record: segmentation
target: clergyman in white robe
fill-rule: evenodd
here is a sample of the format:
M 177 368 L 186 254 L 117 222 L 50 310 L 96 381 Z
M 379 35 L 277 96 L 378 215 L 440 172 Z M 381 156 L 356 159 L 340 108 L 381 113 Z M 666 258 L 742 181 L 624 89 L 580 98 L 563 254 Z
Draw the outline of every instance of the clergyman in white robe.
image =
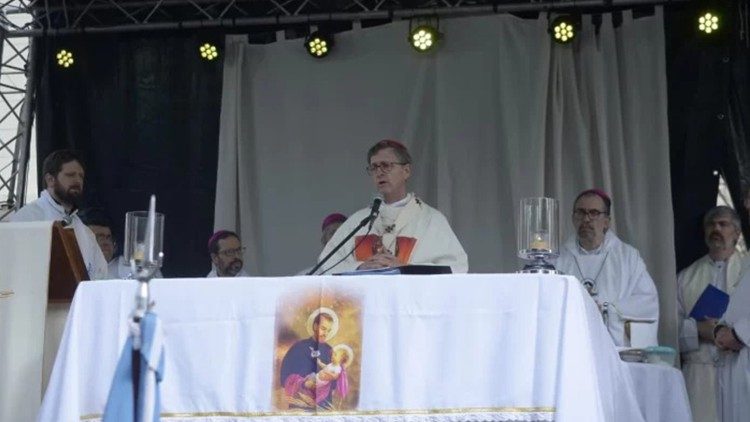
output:
M 622 347 L 626 346 L 624 325 L 627 320 L 643 321 L 647 320 L 654 321 L 649 327 L 651 337 L 655 339 L 658 328 L 659 308 L 657 290 L 638 251 L 618 238 L 612 230 L 608 230 L 601 245 L 596 250 L 588 251 L 581 247 L 575 235 L 571 236 L 563 245 L 555 265 L 556 269 L 563 273 L 577 277 L 582 283 L 586 280 L 593 282 L 597 293 L 594 299 L 603 308 L 605 303 L 608 311 L 607 327 L 616 345 Z
M 453 273 L 466 273 L 468 269 L 468 257 L 443 214 L 428 205 L 410 192 L 404 199 L 390 204 L 383 203 L 368 235 L 366 226 L 360 229 L 317 273 L 336 273 L 356 270 L 367 259 L 384 251 L 388 251 L 395 256 L 401 265 L 412 264 L 437 265 L 450 266 Z M 351 232 L 370 212 L 370 208 L 365 208 L 355 213 L 339 228 L 320 254 L 319 261 L 323 258 Z
M 688 316 L 700 297 L 709 284 L 731 295 L 739 282 L 744 256 L 736 252 L 725 261 L 713 261 L 708 254 L 699 259 L 679 273 L 677 278 L 678 294 L 678 313 L 680 324 L 679 339 L 682 362 L 682 370 L 685 380 L 694 420 L 705 422 L 714 422 L 719 420 L 717 410 L 716 368 L 724 365 L 725 353 L 720 352 L 712 342 L 700 342 L 696 320 Z
M 746 265 L 742 271 L 742 275 L 737 287 L 731 296 L 728 308 L 722 319 L 722 323 L 732 328 L 738 340 L 745 345 L 738 352 L 732 351 L 722 351 L 724 359 L 723 365 L 717 368 L 717 393 L 719 420 L 723 422 L 747 422 L 750 418 L 750 350 L 747 345 L 750 344 L 750 268 Z
M 11 216 L 10 221 L 15 222 L 54 221 L 63 221 L 73 228 L 90 280 L 108 279 L 108 268 L 107 263 L 96 240 L 94 233 L 78 218 L 77 211 L 68 214 L 62 205 L 56 202 L 45 189 L 38 199 L 29 203 Z

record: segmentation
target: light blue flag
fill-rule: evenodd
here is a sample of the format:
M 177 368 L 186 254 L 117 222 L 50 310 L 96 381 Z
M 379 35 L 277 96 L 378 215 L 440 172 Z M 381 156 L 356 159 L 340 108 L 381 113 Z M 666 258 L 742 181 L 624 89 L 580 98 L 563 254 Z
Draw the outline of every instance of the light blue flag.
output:
M 161 322 L 154 313 L 148 311 L 138 326 L 131 321 L 131 332 L 125 344 L 111 385 L 102 422 L 147 422 L 160 421 L 160 402 L 159 383 L 163 380 L 164 368 L 164 340 Z M 133 338 L 138 336 L 140 331 L 142 343 L 139 353 L 140 363 L 140 370 L 137 407 L 134 405 L 133 370 Z

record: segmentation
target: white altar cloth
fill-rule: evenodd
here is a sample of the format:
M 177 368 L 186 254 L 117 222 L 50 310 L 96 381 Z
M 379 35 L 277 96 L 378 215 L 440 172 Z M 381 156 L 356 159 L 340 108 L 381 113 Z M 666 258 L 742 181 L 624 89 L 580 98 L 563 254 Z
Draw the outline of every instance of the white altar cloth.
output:
M 658 364 L 638 363 L 628 363 L 627 365 L 633 380 L 637 399 L 643 415 L 647 422 L 659 422 L 663 421 L 676 422 L 688 422 L 692 421 L 691 409 L 682 372 L 675 368 Z
M 575 278 L 559 275 L 470 275 L 250 278 L 153 280 L 152 296 L 165 330 L 166 367 L 162 387 L 162 413 L 164 420 L 217 421 L 237 420 L 424 421 L 642 421 L 629 371 L 619 357 L 594 303 Z M 310 289 L 322 292 L 342 289 L 361 297 L 361 345 L 356 357 L 361 363 L 357 409 L 333 413 L 298 413 L 273 409 L 273 393 L 277 304 L 283 296 Z M 81 283 L 76 293 L 51 378 L 38 419 L 42 421 L 97 420 L 103 411 L 115 366 L 126 337 L 126 321 L 133 306 L 136 281 L 97 281 Z

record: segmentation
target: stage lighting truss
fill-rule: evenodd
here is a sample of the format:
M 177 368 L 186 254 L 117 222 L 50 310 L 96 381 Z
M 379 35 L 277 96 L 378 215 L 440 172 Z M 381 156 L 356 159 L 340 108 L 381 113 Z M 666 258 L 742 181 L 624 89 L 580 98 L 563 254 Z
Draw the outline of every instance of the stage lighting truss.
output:
M 200 46 L 199 50 L 201 58 L 208 61 L 212 61 L 219 57 L 219 53 L 217 47 L 214 45 L 209 43 L 205 43 Z
M 718 31 L 721 24 L 721 20 L 719 14 L 715 12 L 710 11 L 702 13 L 698 19 L 698 30 L 701 32 L 709 35 Z
M 550 25 L 549 31 L 554 41 L 560 44 L 567 44 L 572 42 L 575 38 L 580 27 L 580 19 L 572 15 L 563 15 L 555 18 Z
M 322 58 L 327 56 L 331 51 L 335 43 L 333 35 L 324 31 L 317 30 L 308 35 L 305 40 L 304 46 L 307 52 L 314 58 Z
M 422 22 L 416 21 L 410 21 L 410 27 L 408 39 L 410 46 L 420 53 L 424 53 L 434 50 L 437 46 L 442 36 L 442 35 L 439 31 L 439 21 L 434 18 L 434 23 L 429 20 L 431 19 L 426 19 Z
M 68 68 L 74 64 L 73 52 L 63 49 L 56 54 L 56 60 L 58 65 L 64 68 Z

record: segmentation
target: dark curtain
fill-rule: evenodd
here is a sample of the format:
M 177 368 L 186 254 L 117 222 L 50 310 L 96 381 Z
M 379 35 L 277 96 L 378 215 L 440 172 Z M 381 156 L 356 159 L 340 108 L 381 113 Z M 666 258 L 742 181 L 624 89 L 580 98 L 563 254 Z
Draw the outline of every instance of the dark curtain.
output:
M 666 9 L 665 24 L 667 47 L 667 67 L 672 187 L 677 265 L 678 271 L 708 252 L 703 239 L 702 218 L 705 212 L 717 203 L 719 173 L 725 178 L 733 201 L 741 217 L 745 239 L 750 239 L 747 213 L 743 207 L 744 194 L 750 186 L 750 163 L 748 159 L 750 112 L 750 83 L 747 45 L 739 36 L 740 16 L 737 12 L 740 3 L 718 3 L 714 6 L 722 6 L 731 13 L 724 13 L 722 31 L 718 36 L 710 37 L 699 34 L 696 27 L 701 5 L 671 6 Z
M 72 148 L 81 152 L 86 162 L 85 197 L 83 208 L 102 208 L 114 223 L 114 236 L 122 240 L 126 211 L 147 209 L 149 194 L 157 194 L 157 211 L 165 214 L 165 259 L 162 273 L 168 277 L 204 276 L 210 269 L 206 243 L 212 231 L 217 167 L 218 137 L 222 79 L 222 61 L 207 62 L 200 59 L 198 49 L 201 42 L 210 41 L 221 48 L 223 37 L 217 34 L 148 33 L 144 34 L 118 34 L 40 39 L 35 59 L 39 70 L 36 99 L 38 168 L 47 154 L 55 149 Z M 66 70 L 56 64 L 55 53 L 62 48 L 73 51 L 75 63 Z

